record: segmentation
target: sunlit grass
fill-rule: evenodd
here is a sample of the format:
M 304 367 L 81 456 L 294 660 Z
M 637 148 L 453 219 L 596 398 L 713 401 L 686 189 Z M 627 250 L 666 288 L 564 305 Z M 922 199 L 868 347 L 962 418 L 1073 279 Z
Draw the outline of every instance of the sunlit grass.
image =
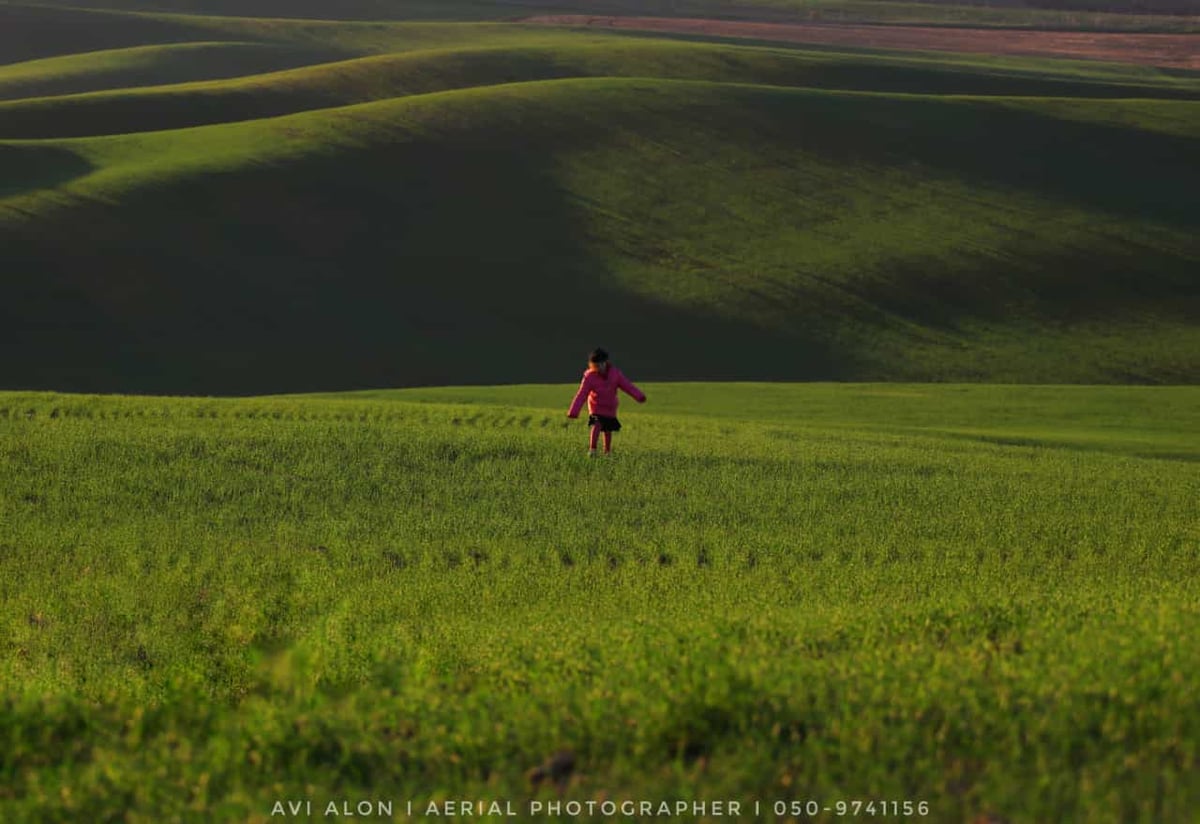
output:
M 0 398 L 0 576 L 5 746 L 0 808 L 6 821 L 112 816 L 265 819 L 276 797 L 527 797 L 526 770 L 564 746 L 578 757 L 569 797 L 925 797 L 939 822 L 990 812 L 1016 820 L 1186 821 L 1196 802 L 1200 542 L 1195 519 L 1195 389 L 646 385 L 649 404 L 624 409 L 614 458 L 587 460 L 584 427 L 562 416 L 572 387 L 424 390 L 383 398 L 186 400 L 7 394 Z

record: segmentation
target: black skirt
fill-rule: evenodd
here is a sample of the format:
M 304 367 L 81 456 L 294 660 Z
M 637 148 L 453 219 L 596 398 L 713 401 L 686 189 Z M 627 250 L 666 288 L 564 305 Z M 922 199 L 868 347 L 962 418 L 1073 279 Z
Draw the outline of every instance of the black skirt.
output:
M 617 418 L 608 416 L 591 414 L 588 419 L 588 425 L 591 426 L 599 425 L 602 431 L 607 432 L 615 432 L 621 430 L 621 424 Z

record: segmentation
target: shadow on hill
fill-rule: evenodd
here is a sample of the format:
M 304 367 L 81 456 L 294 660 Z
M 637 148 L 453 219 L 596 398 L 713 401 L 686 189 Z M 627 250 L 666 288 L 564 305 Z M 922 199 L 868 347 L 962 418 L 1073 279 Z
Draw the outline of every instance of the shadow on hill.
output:
M 705 124 L 706 137 L 718 132 L 729 145 L 758 145 L 762 164 L 802 171 L 813 157 L 828 168 L 855 170 L 867 182 L 869 174 L 901 176 L 881 183 L 881 193 L 870 207 L 880 212 L 899 207 L 886 199 L 896 179 L 910 178 L 914 186 L 930 182 L 930 198 L 947 196 L 935 183 L 946 179 L 981 189 L 978 201 L 967 193 L 963 207 L 985 218 L 990 210 L 1002 227 L 1009 216 L 1003 212 L 1023 202 L 1096 220 L 1094 237 L 1057 238 L 1055 225 L 1037 225 L 1021 215 L 1006 232 L 981 243 L 969 232 L 939 237 L 924 260 L 917 241 L 895 258 L 845 281 L 825 277 L 798 259 L 797 268 L 832 292 L 852 296 L 844 311 L 875 327 L 892 326 L 895 318 L 936 329 L 957 330 L 963 321 L 1008 322 L 1015 318 L 1062 321 L 1111 317 L 1146 308 L 1169 317 L 1183 316 L 1196 307 L 1195 276 L 1200 247 L 1183 239 L 1195 226 L 1195 192 L 1200 189 L 1192 137 L 1137 127 L 1138 103 L 1079 102 L 1083 114 L 1104 115 L 1107 105 L 1134 122 L 1130 127 L 1101 119 L 1066 120 L 1074 101 L 1060 101 L 1064 109 L 1040 111 L 998 101 L 910 98 L 714 86 L 708 105 L 726 114 Z M 785 301 L 801 315 L 812 294 L 800 279 Z M 930 202 L 932 215 L 951 213 L 956 205 Z M 1163 103 L 1172 110 L 1179 119 L 1189 116 L 1184 104 Z M 904 205 L 922 209 L 919 198 Z M 937 223 L 921 229 L 939 231 Z
M 194 43 L 90 53 L 88 63 L 72 60 L 69 66 L 37 63 L 38 73 L 28 72 L 20 76 L 6 78 L 0 72 L 0 100 L 79 94 L 101 91 L 232 78 L 289 69 L 344 58 L 346 53 L 340 51 L 303 49 L 277 45 L 231 43 Z M 129 129 L 128 122 L 114 121 L 107 125 L 115 134 Z
M 254 44 L 192 44 L 163 49 L 155 64 L 140 71 L 98 71 L 94 79 L 102 84 L 109 73 L 131 84 L 178 83 L 189 73 L 239 78 L 228 83 L 143 89 L 115 89 L 111 79 L 102 94 L 0 102 L 0 139 L 35 139 L 126 134 L 257 119 L 433 92 L 564 78 L 640 77 L 803 88 L 933 95 L 1190 98 L 1196 90 L 1168 85 L 1135 85 L 997 72 L 988 67 L 921 65 L 915 61 L 767 53 L 720 47 L 702 48 L 615 39 L 604 46 L 476 48 L 349 58 L 347 53 Z M 269 70 L 274 62 L 300 71 L 281 71 L 253 78 L 255 72 Z M 990 139 L 990 129 L 964 135 L 964 139 Z M 901 99 L 899 106 L 919 110 L 920 102 Z M 878 108 L 878 103 L 858 100 L 856 107 Z M 0 78 L 0 98 L 11 96 Z M 82 84 L 80 78 L 68 78 L 65 83 Z M 936 109 L 937 119 L 947 115 L 945 109 Z M 24 97 L 34 97 L 35 83 Z M 48 86 L 63 85 L 51 77 Z
M 899 60 L 893 62 L 764 54 L 724 48 L 698 49 L 615 41 L 611 47 L 464 48 L 454 51 L 347 58 L 348 54 L 253 44 L 190 45 L 164 50 L 160 62 L 139 72 L 110 73 L 134 85 L 179 83 L 182 68 L 199 76 L 209 61 L 225 76 L 243 75 L 227 84 L 128 90 L 110 86 L 100 93 L 0 102 L 0 139 L 38 139 L 123 134 L 251 120 L 391 98 L 484 86 L 567 78 L 642 77 L 776 86 L 926 94 L 1064 96 L 1187 98 L 1195 92 L 1166 86 L 1137 86 L 996 74 L 981 68 L 915 66 Z M 256 71 L 270 69 L 273 61 L 296 70 L 251 77 Z M 0 98 L 12 97 L 0 80 Z M 987 139 L 990 132 L 966 136 Z M 875 104 L 862 100 L 857 105 L 868 108 Z M 905 107 L 919 105 L 905 99 Z
M 94 168 L 90 162 L 67 150 L 48 146 L 18 146 L 0 144 L 0 198 L 9 197 L 33 190 L 58 186 L 90 173 Z
M 430 55 L 397 54 L 344 60 L 256 77 L 244 77 L 226 84 L 139 90 L 114 90 L 95 94 L 0 103 L 0 139 L 35 139 L 122 134 L 252 120 L 411 95 L 540 79 L 553 79 L 587 74 L 586 70 L 569 67 L 552 49 L 466 50 Z
M 1059 327 L 1124 317 L 1137 318 L 1149 314 L 1163 321 L 1190 322 L 1200 308 L 1193 263 L 1151 248 L 1124 248 L 1125 255 L 1114 255 L 1111 244 L 1091 249 L 1044 249 L 1020 259 L 983 255 L 954 267 L 937 261 L 921 266 L 893 263 L 887 277 L 852 290 L 863 303 L 931 329 L 955 332 L 980 322 L 999 327 L 1018 319 L 1022 322 Z
M 427 141 L 304 159 L 301 163 L 211 175 L 130 195 L 119 210 L 85 204 L 66 221 L 48 220 L 18 235 L 0 238 L 13 271 L 25 275 L 15 286 L 20 298 L 0 308 L 4 387 L 115 392 L 247 394 L 400 386 L 572 380 L 582 356 L 597 343 L 612 347 L 645 378 L 836 378 L 850 373 L 849 365 L 826 346 L 800 335 L 785 336 L 660 305 L 622 292 L 586 249 L 586 232 L 534 146 L 519 152 L 490 146 L 482 136 L 472 145 Z
M 56 56 L 111 49 L 212 39 L 211 32 L 174 21 L 65 8 L 47 8 L 18 5 L 0 5 L 0 65 Z
M 842 163 L 936 170 L 969 182 L 1022 192 L 1115 215 L 1188 226 L 1195 224 L 1195 191 L 1200 180 L 1193 162 L 1197 138 L 1095 120 L 1070 120 L 1070 106 L 1077 105 L 1099 112 L 1106 106 L 1130 105 L 1130 101 L 1044 101 L 1045 111 L 990 100 L 814 93 L 747 88 L 730 90 L 731 103 L 757 108 L 771 115 L 754 123 L 755 135 L 767 131 L 773 141 L 816 152 Z M 1147 105 L 1182 107 L 1175 110 L 1180 120 L 1194 116 L 1186 104 L 1166 102 Z M 1125 108 L 1120 114 L 1137 117 L 1137 109 Z M 1061 116 L 1055 115 L 1054 105 L 1062 106 Z
M 444 96 L 212 132 L 219 146 L 292 141 L 309 154 L 228 169 L 156 177 L 102 201 L 86 199 L 1 237 L 12 300 L 0 307 L 0 345 L 6 388 L 244 394 L 399 386 L 552 381 L 575 369 L 580 353 L 600 342 L 616 351 L 646 379 L 845 379 L 880 374 L 881 350 L 937 328 L 982 319 L 1002 323 L 1118 316 L 1142 309 L 1186 312 L 1194 303 L 1194 250 L 1183 249 L 1197 179 L 1182 137 L 1100 123 L 1079 123 L 986 102 L 907 99 L 646 81 L 573 81 Z M 783 323 L 719 320 L 711 315 L 638 296 L 620 286 L 604 261 L 623 254 L 621 231 L 666 242 L 678 235 L 711 235 L 717 268 L 738 269 L 734 282 L 756 288 L 755 250 L 731 234 L 752 226 L 768 244 L 798 223 L 792 204 L 815 179 L 837 198 L 863 197 L 867 215 L 922 206 L 916 199 L 887 200 L 896 187 L 949 178 L 985 190 L 974 207 L 980 220 L 1026 201 L 993 195 L 999 190 L 1121 221 L 1116 241 L 1100 229 L 1094 249 L 1079 249 L 1028 219 L 1014 225 L 1025 237 L 974 251 L 972 229 L 955 228 L 963 255 L 829 287 L 859 294 L 827 313 L 799 277 L 771 309 Z M 767 197 L 746 223 L 724 224 L 719 214 L 698 230 L 669 208 L 684 199 Z M 144 144 L 147 153 L 195 150 L 191 135 L 166 135 Z M 631 163 L 583 184 L 561 170 L 597 163 Z M 737 171 L 748 156 L 772 175 L 761 190 Z M 872 175 L 897 171 L 880 194 L 871 191 Z M 900 244 L 896 256 L 907 261 L 923 247 Z M 663 177 L 631 188 L 629 175 L 652 178 L 659 167 Z M 1161 249 L 1127 239 L 1166 237 Z M 607 209 L 618 218 L 602 226 L 594 216 Z
M 962 260 L 949 267 L 945 261 L 894 264 L 888 276 L 860 287 L 858 296 L 865 302 L 927 326 L 954 329 L 964 317 L 995 321 L 1020 316 L 1068 321 L 1123 313 L 1147 306 L 1182 316 L 1196 308 L 1195 266 L 1200 259 L 1200 244 L 1180 249 L 1178 238 L 1158 248 L 1145 229 L 1129 231 L 1131 225 L 1185 233 L 1196 227 L 1196 194 L 1200 181 L 1193 158 L 1195 138 L 1100 122 L 1067 120 L 1051 114 L 968 101 L 861 99 L 818 102 L 806 115 L 820 117 L 824 129 L 797 131 L 800 144 L 847 164 L 865 163 L 925 174 L 950 175 L 969 184 L 1024 195 L 1033 202 L 1080 210 L 1123 225 L 1126 239 L 1116 241 L 1100 226 L 1091 246 L 1055 238 L 1052 225 L 1033 232 L 1019 230 L 1007 250 L 962 248 Z

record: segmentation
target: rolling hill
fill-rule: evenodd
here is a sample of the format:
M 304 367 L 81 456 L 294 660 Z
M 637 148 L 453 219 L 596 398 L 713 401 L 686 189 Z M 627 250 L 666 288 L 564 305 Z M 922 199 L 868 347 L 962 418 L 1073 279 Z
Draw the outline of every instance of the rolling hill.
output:
M 706 43 L 492 23 L 350 23 L 185 16 L 110 15 L 172 28 L 181 42 L 163 46 L 91 41 L 92 54 L 0 66 L 0 222 L 7 294 L 0 316 L 6 387 L 119 391 L 234 393 L 541 380 L 574 370 L 580 353 L 601 340 L 650 378 L 956 380 L 1028 382 L 1191 382 L 1199 376 L 1195 155 L 1200 129 L 1200 76 L 1184 71 L 1075 62 Z M 124 35 L 163 40 L 163 30 L 117 27 Z M 239 55 L 224 77 L 212 76 L 223 53 Z M 98 15 L 21 7 L 25 13 Z
M 1084 75 L 1052 70 L 1038 72 L 1018 66 L 963 63 L 957 66 L 935 58 L 799 53 L 787 50 L 639 40 L 607 42 L 568 36 L 536 45 L 417 49 L 391 54 L 369 56 L 235 78 L 0 102 L 0 139 L 72 137 L 174 129 L 213 123 L 249 120 L 440 91 L 574 77 L 650 77 L 793 87 L 835 88 L 845 90 L 1016 96 L 1085 96 L 1105 98 L 1191 99 L 1200 85 L 1165 76 L 1148 81 L 1132 76 Z M 222 59 L 233 47 L 213 47 L 215 59 Z M 197 61 L 188 66 L 202 72 L 204 63 Z M 300 60 L 304 53 L 282 52 Z
M 162 46 L 148 46 L 98 51 L 0 66 L 0 100 L 78 94 L 95 91 L 244 76 L 332 60 L 342 53 L 336 51 L 306 50 L 266 44 L 228 42 L 201 42 Z

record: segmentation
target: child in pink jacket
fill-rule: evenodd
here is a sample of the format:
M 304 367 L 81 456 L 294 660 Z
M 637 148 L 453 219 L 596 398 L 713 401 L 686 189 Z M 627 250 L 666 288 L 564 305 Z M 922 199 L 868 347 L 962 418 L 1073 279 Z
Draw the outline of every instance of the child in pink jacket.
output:
M 588 368 L 583 374 L 581 383 L 567 414 L 568 418 L 577 419 L 585 397 L 588 401 L 590 434 L 589 445 L 589 457 L 595 457 L 599 433 L 604 432 L 604 454 L 611 453 L 612 433 L 620 430 L 621 425 L 616 416 L 618 405 L 618 388 L 624 391 L 640 403 L 645 403 L 646 397 L 643 392 L 625 377 L 621 371 L 609 362 L 607 351 L 597 348 L 590 355 Z

